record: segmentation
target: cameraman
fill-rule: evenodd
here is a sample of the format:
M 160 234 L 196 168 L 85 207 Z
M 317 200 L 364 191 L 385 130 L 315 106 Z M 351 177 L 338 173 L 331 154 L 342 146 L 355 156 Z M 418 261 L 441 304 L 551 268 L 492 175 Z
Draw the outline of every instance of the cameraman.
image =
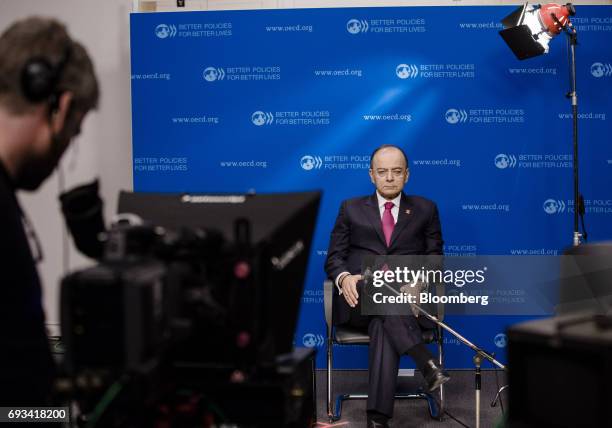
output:
M 64 26 L 53 19 L 29 18 L 14 23 L 0 35 L 0 406 L 32 406 L 49 404 L 54 372 L 54 367 L 47 340 L 41 294 L 41 286 L 36 267 L 42 256 L 35 234 L 16 198 L 16 190 L 36 190 L 53 171 L 73 137 L 79 134 L 81 123 L 88 112 L 98 105 L 98 85 L 91 60 L 83 46 L 70 38 Z

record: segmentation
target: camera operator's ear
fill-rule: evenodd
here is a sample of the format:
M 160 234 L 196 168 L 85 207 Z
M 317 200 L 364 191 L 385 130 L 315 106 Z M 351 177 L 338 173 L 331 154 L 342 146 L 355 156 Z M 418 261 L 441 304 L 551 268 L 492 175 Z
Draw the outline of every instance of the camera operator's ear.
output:
M 59 93 L 57 102 L 52 103 L 56 105 L 50 105 L 50 121 L 51 129 L 53 134 L 59 134 L 63 130 L 67 117 L 72 102 L 73 96 L 72 92 L 64 92 L 60 94 Z

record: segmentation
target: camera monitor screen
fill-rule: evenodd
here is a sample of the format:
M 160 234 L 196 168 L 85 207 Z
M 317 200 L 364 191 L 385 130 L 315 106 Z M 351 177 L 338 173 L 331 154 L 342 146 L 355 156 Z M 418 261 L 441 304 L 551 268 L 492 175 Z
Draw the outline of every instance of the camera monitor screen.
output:
M 249 286 L 256 299 L 247 303 L 254 309 L 251 321 L 257 343 L 257 359 L 270 361 L 279 355 L 292 351 L 293 337 L 297 322 L 312 239 L 321 196 L 320 192 L 310 192 L 254 195 L 141 193 L 121 192 L 119 199 L 118 214 L 129 213 L 137 215 L 145 222 L 172 230 L 188 228 L 214 230 L 222 235 L 226 243 L 235 247 L 248 247 L 251 254 L 256 254 L 256 264 L 246 269 L 252 273 Z M 236 265 L 230 274 L 240 276 L 243 267 Z

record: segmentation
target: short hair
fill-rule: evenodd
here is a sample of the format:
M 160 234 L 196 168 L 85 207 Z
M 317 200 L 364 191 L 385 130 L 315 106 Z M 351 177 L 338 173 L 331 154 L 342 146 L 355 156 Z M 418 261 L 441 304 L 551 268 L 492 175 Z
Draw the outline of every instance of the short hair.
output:
M 398 146 L 390 144 L 383 144 L 375 149 L 372 153 L 370 157 L 370 169 L 373 169 L 373 161 L 374 157 L 380 150 L 390 148 L 398 149 L 403 156 L 406 164 L 406 169 L 409 169 L 408 158 L 406 154 L 402 148 Z
M 68 91 L 73 94 L 71 110 L 76 111 L 86 112 L 97 107 L 99 98 L 99 87 L 92 62 L 85 48 L 79 43 L 71 39 L 64 25 L 54 19 L 37 17 L 30 17 L 13 23 L 0 36 L 0 105 L 14 114 L 23 114 L 29 112 L 37 104 L 30 101 L 25 97 L 22 91 L 21 80 L 22 72 L 27 62 L 34 58 L 43 58 L 53 66 L 57 66 L 63 59 L 67 58 L 56 86 L 57 92 L 62 93 Z M 40 103 L 47 102 L 43 99 Z

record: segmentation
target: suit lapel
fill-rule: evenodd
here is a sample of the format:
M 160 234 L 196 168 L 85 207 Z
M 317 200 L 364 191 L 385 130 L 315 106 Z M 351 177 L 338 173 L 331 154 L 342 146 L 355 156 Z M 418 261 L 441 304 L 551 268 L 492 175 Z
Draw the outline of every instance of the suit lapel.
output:
M 393 232 L 391 236 L 391 240 L 389 248 L 391 248 L 394 246 L 395 242 L 402 231 L 410 221 L 414 215 L 413 208 L 410 203 L 407 196 L 403 193 L 402 193 L 398 215 L 398 219 L 394 228 Z
M 386 243 L 382 229 L 382 224 L 376 194 L 369 197 L 366 201 L 363 207 L 366 217 L 369 220 L 377 234 L 383 245 L 386 247 Z

